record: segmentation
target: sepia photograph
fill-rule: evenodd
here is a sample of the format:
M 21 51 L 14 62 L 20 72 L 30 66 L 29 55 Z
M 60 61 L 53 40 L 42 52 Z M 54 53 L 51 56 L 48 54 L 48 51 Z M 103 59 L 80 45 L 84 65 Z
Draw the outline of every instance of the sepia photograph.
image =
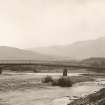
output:
M 105 105 L 105 0 L 0 0 L 0 105 Z

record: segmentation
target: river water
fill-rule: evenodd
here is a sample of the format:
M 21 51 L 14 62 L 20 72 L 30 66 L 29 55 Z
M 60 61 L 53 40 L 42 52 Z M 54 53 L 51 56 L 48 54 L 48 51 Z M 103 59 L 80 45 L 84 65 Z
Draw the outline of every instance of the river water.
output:
M 9 105 L 66 105 L 72 101 L 76 98 L 83 97 L 94 92 L 95 92 L 104 87 L 105 83 L 105 79 L 101 78 L 97 79 L 96 81 L 92 82 L 87 82 L 77 83 L 73 85 L 74 86 L 68 88 L 56 87 L 51 87 L 53 86 L 49 87 L 49 86 L 45 88 L 38 88 L 21 91 L 8 91 L 10 92 L 0 94 L 0 98 L 4 99 L 5 100 L 9 103 L 11 104 Z M 22 77 L 23 79 L 27 78 L 38 77 L 43 77 L 47 75 L 56 76 L 60 76 L 63 74 L 59 73 L 26 73 L 24 74 L 19 75 L 21 74 L 19 74 L 15 76 L 14 74 L 12 75 L 16 78 L 18 78 Z M 77 76 L 82 74 L 80 73 L 71 73 L 68 75 L 73 76 Z M 10 78 L 7 74 L 5 78 Z M 4 77 L 4 76 L 0 78 L 3 79 Z
M 104 84 L 105 86 L 105 79 L 100 79 L 102 78 L 99 79 L 94 82 L 88 82 L 78 83 L 74 85 L 72 85 L 74 86 L 69 89 L 68 90 L 69 95 L 61 98 L 56 99 L 52 101 L 52 105 L 66 105 L 71 102 L 75 99 L 79 99 L 78 98 L 86 96 L 99 90 L 100 90 L 100 89 L 105 87 Z

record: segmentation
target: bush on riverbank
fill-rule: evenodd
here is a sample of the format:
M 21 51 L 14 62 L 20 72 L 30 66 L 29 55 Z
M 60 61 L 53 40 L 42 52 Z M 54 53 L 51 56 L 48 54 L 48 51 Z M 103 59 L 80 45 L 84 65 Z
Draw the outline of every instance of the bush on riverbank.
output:
M 68 87 L 71 87 L 72 85 L 72 83 L 70 77 L 66 76 L 63 76 L 57 79 L 53 79 L 51 76 L 47 76 L 41 81 L 44 83 L 50 83 L 54 86 Z
M 53 86 L 60 86 L 65 87 L 69 87 L 73 84 L 81 82 L 92 81 L 96 80 L 95 79 L 95 77 L 93 76 L 88 76 L 82 75 L 80 76 L 70 76 L 72 77 L 67 76 L 63 76 L 57 79 L 50 77 L 52 76 L 47 76 L 44 78 L 42 80 L 43 83 L 49 83 Z
M 72 85 L 72 83 L 70 77 L 64 76 L 61 77 L 57 80 L 53 80 L 52 85 L 56 86 L 67 87 L 71 87 Z
M 42 82 L 45 83 L 49 83 L 53 81 L 53 78 L 50 76 L 46 76 L 43 80 L 42 78 Z

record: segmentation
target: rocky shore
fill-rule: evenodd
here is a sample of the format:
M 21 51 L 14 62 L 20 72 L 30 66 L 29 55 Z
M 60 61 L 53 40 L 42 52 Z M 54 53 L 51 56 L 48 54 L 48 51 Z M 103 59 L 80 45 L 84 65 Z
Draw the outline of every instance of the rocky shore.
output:
M 82 98 L 74 100 L 74 101 L 68 104 L 69 105 L 105 105 L 105 88 L 104 88 L 99 91 L 94 93 Z

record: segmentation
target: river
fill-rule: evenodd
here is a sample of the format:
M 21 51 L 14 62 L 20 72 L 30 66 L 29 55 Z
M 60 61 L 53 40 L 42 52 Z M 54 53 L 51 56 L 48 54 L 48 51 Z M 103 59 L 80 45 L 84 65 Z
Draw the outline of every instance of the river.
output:
M 67 90 L 67 96 L 65 95 L 64 97 L 56 99 L 52 101 L 52 105 L 66 105 L 71 102 L 76 98 L 76 99 L 82 97 L 83 97 L 90 94 L 95 92 L 99 90 L 104 87 L 101 83 L 100 85 L 100 81 L 96 82 L 88 82 L 78 83 L 74 85 L 72 85 L 74 86 L 68 89 Z M 105 82 L 105 79 L 104 80 Z
M 10 91 L 3 93 L 0 94 L 0 99 L 2 99 L 7 102 L 10 104 L 8 105 L 66 105 L 72 101 L 73 101 L 73 99 L 85 96 L 86 95 L 90 94 L 97 91 L 102 88 L 103 88 L 105 83 L 105 79 L 101 78 L 97 79 L 96 81 L 92 82 L 87 82 L 77 83 L 75 84 L 71 87 L 67 88 L 57 87 L 49 86 L 44 88 L 42 87 L 30 89 L 22 91 L 20 90 Z M 23 79 L 37 77 L 42 77 L 47 75 L 58 76 L 58 75 L 60 76 L 63 74 L 53 74 L 55 73 L 48 74 L 50 73 L 45 74 L 41 73 L 43 74 L 35 73 L 37 74 L 31 73 L 27 73 L 23 74 L 19 75 L 21 74 L 19 74 L 15 76 L 14 74 L 13 77 L 14 78 L 19 78 L 20 80 L 20 77 L 25 78 Z M 75 76 L 82 75 L 77 73 L 75 74 L 71 74 L 71 73 L 69 75 Z M 6 75 L 7 79 L 9 76 Z M 1 78 L 2 80 L 2 77 Z

